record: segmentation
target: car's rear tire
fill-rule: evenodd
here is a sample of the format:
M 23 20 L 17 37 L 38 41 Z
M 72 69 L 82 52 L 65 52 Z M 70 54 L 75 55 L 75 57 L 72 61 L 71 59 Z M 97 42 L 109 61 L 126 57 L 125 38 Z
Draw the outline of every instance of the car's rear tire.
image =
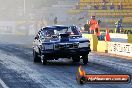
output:
M 80 56 L 75 56 L 73 57 L 72 58 L 73 62 L 80 62 Z
M 41 62 L 44 66 L 45 65 L 47 64 L 47 60 L 44 55 L 41 55 Z
M 38 62 L 40 62 L 40 57 L 39 57 L 37 52 L 34 50 L 33 51 L 33 58 L 35 63 Z
M 88 55 L 84 55 L 83 57 L 82 55 L 83 60 L 83 64 L 86 65 L 88 62 Z

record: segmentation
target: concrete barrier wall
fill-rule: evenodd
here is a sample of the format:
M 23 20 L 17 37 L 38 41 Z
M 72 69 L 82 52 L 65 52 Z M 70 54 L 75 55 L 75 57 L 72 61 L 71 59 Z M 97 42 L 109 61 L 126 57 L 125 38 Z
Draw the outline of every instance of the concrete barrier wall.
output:
M 126 35 L 125 36 L 126 38 L 128 36 L 128 42 L 131 42 L 131 43 L 127 43 L 117 42 L 113 42 L 99 41 L 98 40 L 96 36 L 97 35 L 89 34 L 83 34 L 82 36 L 90 40 L 91 48 L 90 46 L 91 50 L 99 52 L 108 53 L 118 55 L 127 56 L 128 57 L 132 57 L 132 44 L 131 44 L 132 42 L 132 35 Z M 123 37 L 123 36 L 120 36 L 120 38 Z
M 82 34 L 82 36 L 90 40 L 90 46 L 91 50 L 96 51 L 97 51 L 97 47 L 98 41 L 97 36 L 93 34 Z
M 132 34 L 128 34 L 128 43 L 132 43 Z
M 127 34 L 120 34 L 114 33 L 110 33 L 110 37 L 112 42 L 122 42 L 127 43 L 128 42 L 128 38 Z
M 120 34 L 114 33 L 110 33 L 111 42 L 117 42 L 128 43 L 132 43 L 132 34 Z
M 15 22 L 13 21 L 0 21 L 0 34 L 10 34 L 14 33 L 15 26 Z
M 111 53 L 112 54 L 125 56 L 132 57 L 132 44 L 128 43 L 124 43 L 114 42 L 109 42 L 108 45 L 108 53 Z
M 106 53 L 108 52 L 108 42 L 104 41 L 98 41 L 97 48 L 97 52 L 101 52 Z

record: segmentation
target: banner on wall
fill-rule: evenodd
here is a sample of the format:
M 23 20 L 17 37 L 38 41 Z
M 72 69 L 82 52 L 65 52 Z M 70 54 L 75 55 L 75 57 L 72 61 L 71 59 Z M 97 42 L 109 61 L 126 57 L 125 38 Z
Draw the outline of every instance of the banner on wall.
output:
M 119 55 L 127 56 L 132 57 L 132 44 L 128 43 L 124 43 L 114 42 L 109 42 L 108 45 L 108 53 Z

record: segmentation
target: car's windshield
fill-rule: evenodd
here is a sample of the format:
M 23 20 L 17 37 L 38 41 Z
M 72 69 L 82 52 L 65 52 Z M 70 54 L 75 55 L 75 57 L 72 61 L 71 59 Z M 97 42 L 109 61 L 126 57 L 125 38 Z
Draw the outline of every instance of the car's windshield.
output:
M 68 27 L 70 28 L 57 29 L 49 29 L 43 30 L 42 34 L 41 32 L 42 36 L 47 37 L 51 37 L 53 35 L 57 35 L 66 33 L 70 35 L 80 35 L 80 32 L 79 32 L 77 27 Z

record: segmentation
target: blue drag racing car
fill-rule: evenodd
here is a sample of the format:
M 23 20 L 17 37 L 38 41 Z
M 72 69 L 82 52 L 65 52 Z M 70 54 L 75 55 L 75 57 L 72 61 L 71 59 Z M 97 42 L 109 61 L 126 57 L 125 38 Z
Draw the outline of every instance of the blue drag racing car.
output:
M 45 65 L 47 62 L 47 60 L 58 60 L 60 58 L 67 58 L 71 59 L 72 57 L 73 62 L 80 62 L 80 59 L 83 59 L 83 63 L 86 64 L 88 63 L 88 55 L 91 50 L 90 47 L 90 41 L 87 39 L 83 38 L 80 32 L 76 26 L 48 26 L 40 30 L 34 39 L 33 46 L 33 54 L 34 62 L 40 62 Z

